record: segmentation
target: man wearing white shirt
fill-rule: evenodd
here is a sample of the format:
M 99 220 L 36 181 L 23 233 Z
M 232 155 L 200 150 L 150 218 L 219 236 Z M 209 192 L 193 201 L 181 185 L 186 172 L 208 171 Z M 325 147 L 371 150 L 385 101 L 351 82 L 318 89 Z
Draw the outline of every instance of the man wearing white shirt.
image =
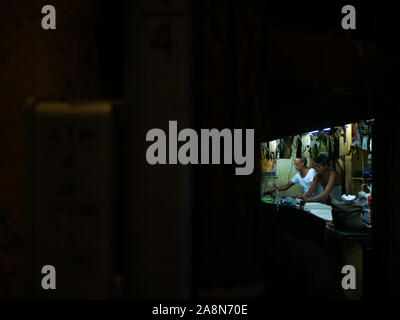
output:
M 298 173 L 285 185 L 278 187 L 274 187 L 270 190 L 265 193 L 272 193 L 276 191 L 276 190 L 280 191 L 284 191 L 288 189 L 297 183 L 299 183 L 303 188 L 305 193 L 307 193 L 315 176 L 317 173 L 315 169 L 307 167 L 307 158 L 296 158 L 294 161 L 294 165 Z M 314 193 L 320 192 L 322 190 L 316 190 Z

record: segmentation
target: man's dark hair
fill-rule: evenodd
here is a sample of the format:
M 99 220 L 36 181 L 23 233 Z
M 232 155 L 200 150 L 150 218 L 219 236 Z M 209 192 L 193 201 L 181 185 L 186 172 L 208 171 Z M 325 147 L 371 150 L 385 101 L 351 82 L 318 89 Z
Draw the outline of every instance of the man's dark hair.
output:
M 315 163 L 316 163 L 324 165 L 328 165 L 329 163 L 329 159 L 327 155 L 322 153 L 318 155 L 315 161 Z
M 305 158 L 297 158 L 303 163 L 304 163 L 305 166 L 307 166 L 307 159 Z

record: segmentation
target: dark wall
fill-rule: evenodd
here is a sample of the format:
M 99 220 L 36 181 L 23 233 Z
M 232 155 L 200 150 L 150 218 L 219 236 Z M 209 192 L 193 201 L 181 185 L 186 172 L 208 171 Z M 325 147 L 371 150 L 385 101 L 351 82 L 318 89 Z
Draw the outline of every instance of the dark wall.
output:
M 214 1 L 204 1 L 195 7 L 194 15 L 195 33 L 195 75 L 194 79 L 195 105 L 194 117 L 197 129 L 204 128 L 217 128 L 221 130 L 225 128 L 254 128 L 258 134 L 265 123 L 264 115 L 268 111 L 267 96 L 266 40 L 265 1 L 246 2 Z M 203 166 L 196 168 L 195 193 L 196 232 L 197 256 L 197 279 L 200 289 L 221 288 L 230 288 L 251 285 L 262 279 L 261 265 L 257 227 L 259 223 L 257 214 L 259 186 L 258 148 L 256 146 L 254 172 L 249 176 L 235 176 L 233 165 Z
M 66 99 L 71 100 L 98 98 L 118 98 L 122 96 L 122 31 L 121 6 L 114 2 L 111 9 L 109 1 L 77 1 L 57 0 L 50 3 L 56 8 L 57 30 L 46 31 L 41 28 L 41 7 L 49 3 L 42 1 L 3 1 L 0 10 L 0 85 L 2 96 L 0 107 L 0 195 L 0 297 L 16 298 L 22 295 L 22 283 L 21 276 L 23 239 L 21 232 L 22 228 L 21 213 L 23 209 L 23 161 L 24 149 L 23 142 L 24 128 L 23 113 L 27 98 L 32 96 L 39 99 L 56 100 Z

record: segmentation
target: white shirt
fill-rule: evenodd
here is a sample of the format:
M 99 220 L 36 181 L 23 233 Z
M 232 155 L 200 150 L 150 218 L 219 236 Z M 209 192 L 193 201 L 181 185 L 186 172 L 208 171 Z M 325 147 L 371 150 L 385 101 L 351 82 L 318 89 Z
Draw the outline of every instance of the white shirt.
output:
M 312 182 L 314 178 L 317 173 L 315 169 L 314 168 L 310 168 L 308 172 L 304 178 L 301 177 L 300 173 L 297 173 L 291 180 L 293 184 L 300 183 L 300 184 L 303 188 L 305 193 L 309 190 Z

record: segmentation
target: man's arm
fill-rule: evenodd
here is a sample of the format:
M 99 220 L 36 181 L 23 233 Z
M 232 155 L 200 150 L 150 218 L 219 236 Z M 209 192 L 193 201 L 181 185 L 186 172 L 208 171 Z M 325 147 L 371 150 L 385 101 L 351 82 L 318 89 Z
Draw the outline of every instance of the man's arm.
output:
M 269 194 L 273 193 L 277 190 L 280 191 L 284 191 L 288 189 L 294 185 L 295 184 L 291 181 L 288 182 L 288 183 L 282 186 L 278 187 L 274 187 L 271 189 L 265 192 L 264 194 Z
M 304 198 L 308 198 L 313 194 L 317 187 L 319 180 L 319 176 L 317 175 L 315 175 L 309 189 L 303 196 Z
M 324 192 L 317 196 L 312 198 L 304 197 L 304 200 L 307 202 L 317 202 L 323 199 L 325 199 L 329 197 L 329 195 L 333 188 L 335 184 L 336 173 L 337 172 L 332 170 L 330 173 L 328 183 L 324 191 Z
M 291 181 L 290 180 L 287 184 L 277 188 L 278 191 L 284 191 L 288 189 L 294 185 L 295 184 Z

